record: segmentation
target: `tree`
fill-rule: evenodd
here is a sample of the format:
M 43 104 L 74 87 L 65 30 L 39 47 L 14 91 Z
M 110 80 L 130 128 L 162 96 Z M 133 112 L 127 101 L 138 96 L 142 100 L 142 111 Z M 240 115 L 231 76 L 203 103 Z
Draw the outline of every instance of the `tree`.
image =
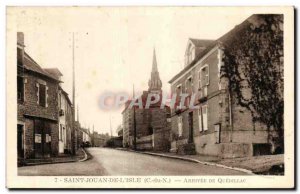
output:
M 229 86 L 229 91 L 233 96 L 236 103 L 250 110 L 253 123 L 258 122 L 264 123 L 267 127 L 269 133 L 268 138 L 269 142 L 275 147 L 279 147 L 283 153 L 284 139 L 283 112 L 284 108 L 283 91 L 283 15 L 255 15 L 248 20 L 249 26 L 239 31 L 239 35 L 230 37 L 230 42 L 224 42 L 222 45 L 224 50 L 223 61 L 223 65 L 221 68 L 221 77 L 227 78 Z M 270 130 L 278 132 L 276 136 Z M 246 91 L 250 91 L 250 96 Z M 255 124 L 252 129 L 255 130 Z

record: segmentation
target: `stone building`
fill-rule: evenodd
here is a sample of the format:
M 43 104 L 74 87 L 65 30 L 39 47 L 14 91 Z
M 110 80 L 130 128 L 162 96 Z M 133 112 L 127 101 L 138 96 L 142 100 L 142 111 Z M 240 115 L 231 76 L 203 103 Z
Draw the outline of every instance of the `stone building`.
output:
M 251 112 L 241 101 L 240 96 L 235 93 L 238 90 L 234 90 L 230 87 L 229 78 L 223 75 L 223 70 L 231 63 L 224 63 L 225 54 L 231 47 L 235 47 L 240 53 L 244 52 L 245 41 L 239 45 L 236 44 L 241 39 L 247 37 L 248 41 L 254 42 L 259 45 L 265 44 L 265 33 L 275 34 L 275 36 L 280 37 L 283 30 L 278 30 L 276 23 L 269 28 L 265 26 L 272 17 L 279 17 L 279 21 L 281 16 L 275 16 L 253 15 L 220 38 L 217 41 L 189 39 L 186 51 L 186 63 L 184 69 L 182 70 L 169 81 L 172 93 L 180 94 L 185 93 L 189 95 L 186 99 L 184 104 L 180 104 L 171 110 L 172 133 L 171 147 L 171 151 L 180 154 L 193 154 L 197 153 L 201 154 L 218 156 L 223 158 L 240 157 L 271 153 L 272 142 L 269 135 L 276 137 L 276 129 L 268 127 L 262 120 L 254 120 L 253 115 L 259 114 L 253 110 Z M 240 94 L 245 98 L 251 100 L 252 91 L 251 82 L 243 85 L 240 90 Z M 278 48 L 275 61 L 281 62 L 278 66 L 279 70 L 283 65 L 283 53 L 280 49 L 280 44 L 283 43 L 279 40 L 272 48 Z M 245 68 L 249 68 L 248 63 L 237 63 L 236 71 L 241 72 Z M 199 108 L 194 109 L 186 107 L 190 101 Z M 259 23 L 262 29 L 255 30 L 255 23 Z M 246 59 L 251 61 L 257 59 L 250 55 Z M 192 93 L 196 95 L 195 101 L 191 97 Z M 279 96 L 283 94 L 283 91 L 279 91 Z M 249 32 L 257 33 L 255 35 L 249 34 Z M 263 48 L 257 47 L 256 51 Z M 254 68 L 250 71 L 257 71 Z
M 59 91 L 58 95 L 59 95 L 58 99 L 59 109 L 59 118 L 60 116 L 59 125 L 59 138 L 60 142 L 59 147 L 59 153 L 66 153 L 64 154 L 72 153 L 72 134 L 73 126 L 72 128 L 73 122 L 73 112 L 72 110 L 73 106 L 71 102 L 67 93 L 60 87 L 59 86 Z
M 69 96 L 67 92 L 63 90 L 63 89 L 60 82 L 58 89 L 58 95 L 57 100 L 58 98 L 59 129 L 59 154 L 70 154 L 72 151 L 72 131 L 73 127 L 72 126 L 73 112 L 72 110 L 73 106 L 69 98 Z M 59 80 L 62 81 L 61 77 L 62 77 L 63 74 L 56 68 L 44 68 L 44 70 L 55 77 Z
M 170 110 L 168 106 L 164 105 L 162 109 L 160 108 L 162 100 L 161 101 L 162 95 L 162 83 L 160 79 L 158 70 L 157 65 L 156 55 L 154 49 L 151 77 L 148 83 L 148 91 L 143 91 L 143 95 L 139 96 L 142 102 L 142 108 L 137 106 L 130 107 L 131 100 L 127 101 L 125 105 L 125 108 L 122 113 L 123 115 L 123 147 L 127 147 L 134 148 L 134 121 L 136 126 L 136 139 L 137 149 L 144 150 L 159 150 L 164 151 L 168 150 L 170 146 L 170 140 L 169 142 L 171 126 L 168 118 L 170 115 Z M 152 104 L 147 110 L 145 107 L 147 99 L 149 94 L 156 94 L 160 96 L 159 102 Z M 135 121 L 134 118 L 134 110 L 135 112 Z
M 42 158 L 46 157 L 57 156 L 59 152 L 59 131 L 58 122 L 59 118 L 57 94 L 59 89 L 59 84 L 61 81 L 43 69 L 42 69 L 40 65 L 25 52 L 24 38 L 24 34 L 18 31 L 17 36 L 17 116 L 18 121 L 17 124 L 17 138 L 18 158 Z

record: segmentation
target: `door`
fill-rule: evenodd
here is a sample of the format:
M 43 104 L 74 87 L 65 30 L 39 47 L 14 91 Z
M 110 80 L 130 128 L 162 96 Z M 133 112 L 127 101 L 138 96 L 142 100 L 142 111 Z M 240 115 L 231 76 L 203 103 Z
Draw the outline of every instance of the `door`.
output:
M 188 141 L 189 143 L 193 143 L 193 112 L 190 112 L 188 116 L 189 131 L 189 137 Z
M 48 122 L 44 122 L 43 137 L 43 149 L 44 157 L 50 157 L 51 155 L 51 124 Z
M 215 124 L 214 126 L 215 130 L 215 143 L 220 143 L 221 141 L 221 135 L 220 137 L 221 131 L 221 124 L 217 123 L 219 124 Z
M 50 129 L 51 131 L 50 125 L 48 122 L 41 120 L 35 120 L 35 126 L 34 124 L 35 130 L 34 129 L 35 134 L 34 135 L 35 139 L 34 137 L 35 158 L 39 158 L 50 157 L 51 149 L 51 136 Z
M 24 125 L 22 125 L 18 124 L 17 127 L 17 148 L 18 158 L 24 158 Z

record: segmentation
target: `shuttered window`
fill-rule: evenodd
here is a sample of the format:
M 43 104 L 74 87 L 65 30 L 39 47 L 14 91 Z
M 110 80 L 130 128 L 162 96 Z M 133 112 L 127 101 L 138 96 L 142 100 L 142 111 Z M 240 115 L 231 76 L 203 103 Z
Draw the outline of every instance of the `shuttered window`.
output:
M 208 130 L 208 107 L 209 106 L 205 105 L 201 107 L 200 108 L 198 111 L 199 126 L 199 130 L 200 132 Z
M 207 105 L 203 105 L 205 106 L 202 106 L 202 111 L 203 125 L 203 129 L 204 131 L 208 130 L 208 110 Z
M 178 136 L 181 137 L 183 133 L 183 129 L 182 116 L 179 116 L 178 119 Z

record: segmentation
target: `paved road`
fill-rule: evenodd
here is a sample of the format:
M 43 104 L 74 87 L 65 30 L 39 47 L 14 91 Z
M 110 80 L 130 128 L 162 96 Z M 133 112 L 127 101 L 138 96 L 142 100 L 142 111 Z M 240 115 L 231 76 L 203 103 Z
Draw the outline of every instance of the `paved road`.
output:
M 63 175 L 67 176 L 74 175 L 91 175 L 95 176 L 106 175 L 112 175 L 116 176 L 121 175 L 162 175 L 245 175 L 245 173 L 233 170 L 216 167 L 174 159 L 165 158 L 137 153 L 105 148 L 89 148 L 88 150 L 93 157 L 92 159 L 84 162 L 67 163 L 59 164 L 54 164 L 34 166 L 20 167 L 18 170 L 19 175 L 50 175 L 55 176 Z

